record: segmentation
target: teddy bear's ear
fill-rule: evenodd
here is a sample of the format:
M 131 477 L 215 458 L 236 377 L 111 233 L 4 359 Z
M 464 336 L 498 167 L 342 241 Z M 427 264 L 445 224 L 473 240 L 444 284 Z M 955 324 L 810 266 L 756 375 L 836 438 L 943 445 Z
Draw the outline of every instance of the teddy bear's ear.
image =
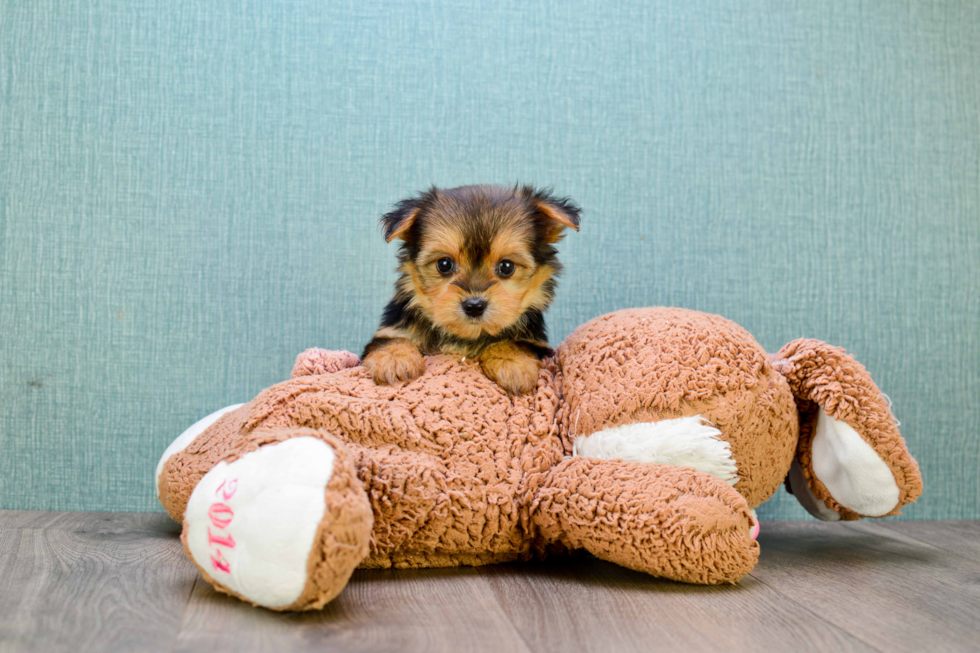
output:
M 581 209 L 569 198 L 556 197 L 548 190 L 537 190 L 530 186 L 524 186 L 518 191 L 521 196 L 528 200 L 538 215 L 543 239 L 547 242 L 552 243 L 560 240 L 566 227 L 579 231 Z
M 922 481 L 918 466 L 899 432 L 887 400 L 877 387 L 864 367 L 842 349 L 819 341 L 802 339 L 788 344 L 772 357 L 773 367 L 785 377 L 794 396 L 800 415 L 800 437 L 795 458 L 787 480 L 790 490 L 810 513 L 822 520 L 854 519 L 898 514 L 901 507 L 919 497 L 922 491 Z

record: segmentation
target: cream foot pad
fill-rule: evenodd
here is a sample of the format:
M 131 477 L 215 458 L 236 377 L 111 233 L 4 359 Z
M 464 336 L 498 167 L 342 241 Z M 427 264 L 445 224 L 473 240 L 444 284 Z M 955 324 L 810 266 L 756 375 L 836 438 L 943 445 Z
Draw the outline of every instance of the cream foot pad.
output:
M 330 445 L 315 437 L 297 437 L 278 444 L 264 446 L 231 463 L 221 462 L 205 475 L 192 494 L 185 515 L 186 545 L 195 562 L 215 581 L 254 603 L 272 608 L 288 606 L 298 599 L 307 581 L 309 556 L 325 509 L 325 488 L 333 473 L 335 454 Z

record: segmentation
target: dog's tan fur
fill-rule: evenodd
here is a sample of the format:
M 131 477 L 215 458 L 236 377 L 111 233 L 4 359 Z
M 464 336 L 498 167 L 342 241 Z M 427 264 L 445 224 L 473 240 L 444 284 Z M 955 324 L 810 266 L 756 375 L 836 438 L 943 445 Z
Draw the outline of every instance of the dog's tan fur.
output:
M 470 186 L 445 190 L 433 189 L 419 197 L 404 201 L 382 219 L 387 239 L 402 239 L 395 297 L 386 309 L 381 326 L 364 351 L 364 361 L 377 384 L 390 384 L 417 378 L 425 368 L 421 355 L 443 353 L 480 360 L 484 372 L 512 395 L 525 393 L 535 385 L 540 356 L 549 351 L 542 314 L 552 299 L 556 277 L 561 269 L 552 246 L 568 226 L 577 230 L 579 209 L 570 202 L 527 187 Z M 470 315 L 462 308 L 467 299 L 486 302 L 479 316 Z M 451 261 L 452 270 L 439 269 L 445 261 Z

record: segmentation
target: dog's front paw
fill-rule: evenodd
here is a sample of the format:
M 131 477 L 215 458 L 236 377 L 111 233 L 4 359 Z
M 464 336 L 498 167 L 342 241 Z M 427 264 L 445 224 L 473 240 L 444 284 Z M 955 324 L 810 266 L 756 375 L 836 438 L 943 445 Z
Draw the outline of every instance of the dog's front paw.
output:
M 391 385 L 399 382 L 412 380 L 424 373 L 425 365 L 424 359 L 418 349 L 413 343 L 406 339 L 399 338 L 390 341 L 370 352 L 363 360 L 364 367 L 370 372 L 375 383 L 382 385 Z
M 481 366 L 485 374 L 511 395 L 518 395 L 530 392 L 536 385 L 540 368 L 540 362 L 532 353 L 514 343 L 508 342 L 494 344 L 481 355 Z

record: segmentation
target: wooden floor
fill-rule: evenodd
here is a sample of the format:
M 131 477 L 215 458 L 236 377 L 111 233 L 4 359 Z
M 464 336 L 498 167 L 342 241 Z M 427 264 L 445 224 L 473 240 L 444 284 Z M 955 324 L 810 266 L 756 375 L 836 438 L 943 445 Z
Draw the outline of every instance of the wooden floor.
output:
M 761 563 L 736 587 L 695 587 L 659 580 L 587 557 L 485 567 L 414 571 L 358 571 L 339 599 L 317 613 L 278 614 L 251 607 L 211 590 L 183 555 L 176 524 L 161 514 L 75 513 L 0 511 L 0 651 L 452 651 L 602 651 L 775 650 L 980 651 L 980 522 L 861 522 L 855 523 L 763 522 Z

